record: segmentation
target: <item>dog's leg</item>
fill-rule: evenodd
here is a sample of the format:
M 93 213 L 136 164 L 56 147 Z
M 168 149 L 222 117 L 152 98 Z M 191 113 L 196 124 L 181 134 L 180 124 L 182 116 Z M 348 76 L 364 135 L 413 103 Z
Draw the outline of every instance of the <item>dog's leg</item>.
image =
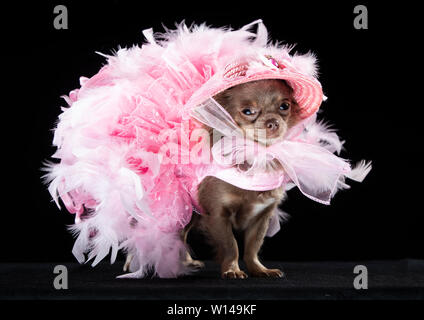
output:
M 202 261 L 193 259 L 189 251 L 189 247 L 187 243 L 187 239 L 189 231 L 191 230 L 196 223 L 198 219 L 198 214 L 194 212 L 192 218 L 189 223 L 181 232 L 181 238 L 183 241 L 186 248 L 187 248 L 186 255 L 184 258 L 183 263 L 186 266 L 198 268 L 202 268 L 204 267 L 204 263 Z
M 247 278 L 246 273 L 240 270 L 238 262 L 239 256 L 237 242 L 234 236 L 231 223 L 228 217 L 217 212 L 213 212 L 215 213 L 203 215 L 201 221 L 201 228 L 205 231 L 208 238 L 214 245 L 217 250 L 217 259 L 221 266 L 221 276 L 225 279 L 233 279 L 238 278 L 242 279 Z M 225 210 L 223 207 L 219 209 L 215 211 Z
M 128 253 L 126 259 L 125 263 L 123 267 L 123 271 L 125 272 L 129 271 L 129 269 L 131 262 L 133 258 L 133 255 L 130 253 Z
M 269 223 L 270 217 L 274 210 L 276 205 L 271 205 L 259 214 L 256 219 L 249 225 L 245 231 L 244 238 L 244 255 L 243 259 L 250 274 L 255 277 L 283 277 L 283 272 L 278 269 L 268 269 L 260 262 L 258 257 L 258 253 L 262 245 Z

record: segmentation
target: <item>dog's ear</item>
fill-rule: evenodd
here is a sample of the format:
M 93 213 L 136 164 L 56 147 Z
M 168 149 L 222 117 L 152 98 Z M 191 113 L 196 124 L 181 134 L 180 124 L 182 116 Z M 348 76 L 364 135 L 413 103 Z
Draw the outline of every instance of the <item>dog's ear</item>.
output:
M 292 62 L 296 69 L 297 69 L 301 72 L 309 76 L 316 77 L 317 77 L 318 73 L 317 59 L 314 53 L 310 52 L 306 53 L 307 54 L 301 55 L 295 54 L 292 58 Z

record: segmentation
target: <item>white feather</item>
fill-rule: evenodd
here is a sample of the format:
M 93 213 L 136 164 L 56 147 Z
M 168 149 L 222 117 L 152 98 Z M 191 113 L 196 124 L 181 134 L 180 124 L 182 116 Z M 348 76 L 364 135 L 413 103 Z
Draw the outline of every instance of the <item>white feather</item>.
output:
M 292 59 L 292 62 L 295 67 L 301 72 L 310 76 L 316 77 L 318 72 L 317 61 L 317 59 L 314 53 L 310 52 L 307 53 L 303 55 L 301 55 L 295 54 Z
M 372 169 L 372 163 L 373 162 L 369 161 L 362 160 L 356 164 L 351 171 L 347 176 L 349 178 L 353 180 L 358 182 L 362 182 Z

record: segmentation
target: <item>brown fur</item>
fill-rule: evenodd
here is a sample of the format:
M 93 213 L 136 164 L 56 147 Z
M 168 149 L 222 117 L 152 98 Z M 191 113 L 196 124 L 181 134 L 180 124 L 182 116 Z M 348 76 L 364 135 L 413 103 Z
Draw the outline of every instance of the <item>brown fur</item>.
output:
M 190 223 L 185 229 L 182 235 L 185 242 L 188 232 L 193 226 L 204 232 L 211 243 L 216 249 L 216 257 L 221 266 L 221 277 L 226 278 L 247 278 L 246 273 L 240 270 L 238 262 L 239 258 L 238 245 L 233 233 L 233 229 L 243 233 L 244 237 L 244 254 L 243 258 L 250 276 L 282 277 L 283 273 L 277 269 L 268 269 L 259 261 L 258 254 L 261 247 L 273 212 L 284 197 L 284 191 L 282 187 L 274 190 L 262 192 L 241 189 L 214 177 L 207 177 L 200 183 L 198 193 L 200 205 L 205 213 L 201 215 L 194 214 Z M 298 121 L 297 113 L 298 107 L 292 96 L 292 89 L 281 80 L 262 80 L 244 84 L 231 88 L 214 97 L 229 113 L 245 133 L 247 137 L 265 145 L 269 145 L 282 138 L 287 130 Z M 203 266 L 201 262 L 192 259 L 188 254 L 186 263 L 198 266 Z M 266 140 L 262 139 L 257 133 L 257 129 L 266 129 Z M 283 102 L 290 105 L 289 109 L 283 111 L 278 108 Z M 247 115 L 242 112 L 248 107 L 253 115 Z

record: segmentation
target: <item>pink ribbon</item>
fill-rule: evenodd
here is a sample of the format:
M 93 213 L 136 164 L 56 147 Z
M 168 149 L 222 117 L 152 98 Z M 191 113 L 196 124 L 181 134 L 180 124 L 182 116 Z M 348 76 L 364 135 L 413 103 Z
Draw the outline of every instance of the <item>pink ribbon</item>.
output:
M 215 161 L 218 165 L 225 167 L 236 167 L 239 171 L 252 176 L 258 173 L 281 171 L 281 175 L 286 174 L 305 196 L 315 201 L 325 204 L 329 204 L 331 197 L 336 193 L 339 182 L 344 187 L 344 177 L 348 177 L 351 170 L 349 163 L 345 160 L 336 156 L 329 151 L 322 147 L 299 141 L 289 141 L 285 140 L 274 144 L 268 147 L 262 145 L 241 137 L 230 137 L 226 136 L 212 146 L 212 154 Z

